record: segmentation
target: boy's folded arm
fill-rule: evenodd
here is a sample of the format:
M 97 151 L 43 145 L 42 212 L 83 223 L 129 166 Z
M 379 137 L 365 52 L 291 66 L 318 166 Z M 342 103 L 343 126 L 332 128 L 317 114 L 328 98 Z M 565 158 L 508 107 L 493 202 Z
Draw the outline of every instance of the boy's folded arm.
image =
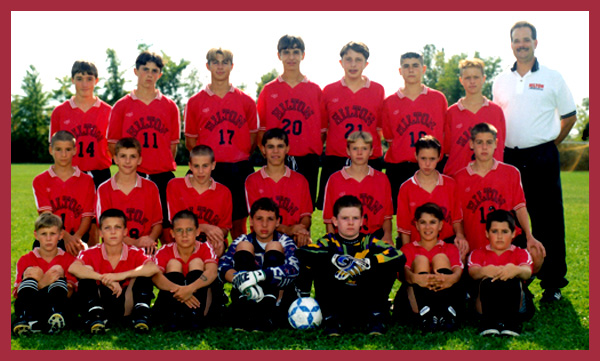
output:
M 85 279 L 100 280 L 101 275 L 95 271 L 90 267 L 86 266 L 79 260 L 75 260 L 71 265 L 67 271 L 74 276 L 79 279 Z

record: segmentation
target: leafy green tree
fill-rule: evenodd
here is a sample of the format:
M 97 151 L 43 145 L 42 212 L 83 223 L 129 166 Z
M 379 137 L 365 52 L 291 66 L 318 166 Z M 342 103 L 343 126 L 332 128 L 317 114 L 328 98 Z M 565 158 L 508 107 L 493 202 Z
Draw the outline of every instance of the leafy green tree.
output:
M 21 88 L 24 92 L 25 96 L 14 95 L 11 104 L 11 162 L 50 162 L 51 158 L 48 152 L 48 136 L 50 116 L 51 111 L 48 106 L 49 94 L 43 91 L 43 86 L 39 78 L 39 74 L 35 67 L 31 65 L 24 78 Z
M 185 79 L 183 86 L 184 92 L 186 99 L 190 98 L 201 90 L 203 84 L 200 80 L 199 72 L 197 68 L 192 68 L 190 72 Z
M 71 90 L 71 86 L 72 84 L 70 75 L 67 75 L 61 78 L 56 78 L 59 84 L 59 88 L 52 91 L 50 98 L 57 101 L 58 103 L 62 103 L 67 100 L 71 98 L 74 94 Z
M 570 134 L 568 139 L 577 140 L 581 140 L 584 134 L 584 130 L 589 126 L 589 96 L 583 99 L 581 104 L 577 106 L 577 120 Z M 586 138 L 582 140 L 587 140 Z
M 104 93 L 99 97 L 111 106 L 128 93 L 124 90 L 125 80 L 123 77 L 124 71 L 119 71 L 120 62 L 114 49 L 107 49 L 107 60 L 109 61 L 108 72 L 108 77 L 104 83 Z
M 256 97 L 257 99 L 259 95 L 265 85 L 271 81 L 275 79 L 276 79 L 279 74 L 276 69 L 274 69 L 269 72 L 263 75 L 261 78 L 260 82 L 256 82 L 257 88 Z
M 162 57 L 164 66 L 162 70 L 162 75 L 157 84 L 157 88 L 164 94 L 176 103 L 180 110 L 183 110 L 183 95 L 180 91 L 182 87 L 182 74 L 185 69 L 191 62 L 180 58 L 178 63 L 172 60 L 173 59 L 162 51 Z

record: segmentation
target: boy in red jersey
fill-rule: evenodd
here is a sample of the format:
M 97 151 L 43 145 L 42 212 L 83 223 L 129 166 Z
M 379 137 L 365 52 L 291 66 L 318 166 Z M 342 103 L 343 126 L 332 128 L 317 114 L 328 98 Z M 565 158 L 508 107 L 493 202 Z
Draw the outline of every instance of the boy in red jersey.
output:
M 301 37 L 288 35 L 284 35 L 279 40 L 277 47 L 279 59 L 283 66 L 283 73 L 276 79 L 265 85 L 258 97 L 257 106 L 260 123 L 257 143 L 260 147 L 262 137 L 265 131 L 274 128 L 282 128 L 289 138 L 289 146 L 288 167 L 304 176 L 309 184 L 312 203 L 316 202 L 319 165 L 319 158 L 322 153 L 327 127 L 326 117 L 321 109 L 321 102 L 322 92 L 319 86 L 308 79 L 300 70 L 300 64 L 305 55 L 305 44 Z
M 115 152 L 114 161 L 119 170 L 110 180 L 103 183 L 98 189 L 96 205 L 96 215 L 99 216 L 105 209 L 116 208 L 121 210 L 127 215 L 128 229 L 128 234 L 124 239 L 125 244 L 145 250 L 146 254 L 151 255 L 155 253 L 158 238 L 162 230 L 162 215 L 158 188 L 153 182 L 142 177 L 137 174 L 137 167 L 142 163 L 141 146 L 137 139 L 129 137 L 120 139 L 115 146 Z
M 382 157 L 381 136 L 381 114 L 383 102 L 385 95 L 384 88 L 379 84 L 372 81 L 361 74 L 368 64 L 369 50 L 365 44 L 358 42 L 350 42 L 343 47 L 340 53 L 341 58 L 340 63 L 344 70 L 344 76 L 340 81 L 327 85 L 323 90 L 323 110 L 327 119 L 326 154 L 321 172 L 320 185 L 317 208 L 322 209 L 325 192 L 325 185 L 332 174 L 347 165 L 348 155 L 346 151 L 346 140 L 353 131 L 366 131 L 373 137 L 372 153 L 369 164 L 377 170 L 382 170 L 382 165 L 378 158 Z
M 334 202 L 343 195 L 353 195 L 360 199 L 363 204 L 364 221 L 361 231 L 365 233 L 372 233 L 374 237 L 380 239 L 393 246 L 392 233 L 392 222 L 393 214 L 390 183 L 384 174 L 368 165 L 369 158 L 373 153 L 373 139 L 370 133 L 363 131 L 356 131 L 348 136 L 347 143 L 347 153 L 351 160 L 351 165 L 343 168 L 331 175 L 325 189 L 325 200 L 323 210 L 323 217 L 327 233 L 335 233 L 335 228 L 332 222 Z
M 250 155 L 254 149 L 258 130 L 256 104 L 251 98 L 240 90 L 232 86 L 229 80 L 230 74 L 233 67 L 233 56 L 232 51 L 213 48 L 207 54 L 207 68 L 211 74 L 211 82 L 206 88 L 195 95 L 189 100 L 185 110 L 185 126 L 186 146 L 189 151 L 195 146 L 201 144 L 209 146 L 215 152 L 217 164 L 211 176 L 218 182 L 226 186 L 231 192 L 233 203 L 231 235 L 233 240 L 246 232 L 246 219 L 248 215 L 244 200 L 244 179 L 255 171 L 249 161 Z
M 395 210 L 397 206 L 396 202 L 399 188 L 402 183 L 414 175 L 419 168 L 415 156 L 414 146 L 417 141 L 425 135 L 431 135 L 438 139 L 443 145 L 445 115 L 448 104 L 444 94 L 422 84 L 422 78 L 426 70 L 422 55 L 414 52 L 409 52 L 402 55 L 400 59 L 400 73 L 404 80 L 404 87 L 385 99 L 382 114 L 382 124 L 384 137 L 390 146 L 384 158 L 386 168 L 386 172 L 392 187 L 392 194 Z
M 35 177 L 33 181 L 33 191 L 38 213 L 49 212 L 60 216 L 63 221 L 64 230 L 62 239 L 57 246 L 75 256 L 82 250 L 87 246 L 93 246 L 95 243 L 88 233 L 94 212 L 95 187 L 91 176 L 84 173 L 76 166 L 72 166 L 72 160 L 76 153 L 76 144 L 74 135 L 67 131 L 62 130 L 55 133 L 52 137 L 49 149 L 55 163 L 46 171 Z M 39 242 L 35 240 L 33 248 L 39 246 Z
M 459 79 L 465 90 L 465 96 L 449 108 L 446 115 L 444 151 L 449 155 L 444 168 L 444 174 L 451 176 L 474 160 L 473 151 L 469 148 L 470 130 L 476 124 L 485 122 L 495 126 L 498 131 L 497 138 L 499 142 L 493 157 L 499 161 L 503 161 L 505 130 L 505 121 L 503 112 L 500 107 L 483 96 L 482 89 L 486 78 L 484 74 L 484 62 L 480 59 L 464 59 L 459 62 L 460 75 Z
M 439 234 L 439 238 L 455 244 L 459 248 L 463 264 L 469 250 L 468 243 L 465 238 L 462 226 L 462 210 L 455 194 L 456 183 L 453 179 L 440 173 L 435 169 L 441 156 L 441 146 L 438 140 L 429 134 L 418 140 L 415 145 L 417 162 L 420 167 L 414 176 L 402 184 L 398 193 L 397 225 L 402 243 L 398 247 L 418 240 L 420 236 L 416 229 L 413 218 L 416 208 L 426 203 L 432 202 L 440 206 L 444 214 L 444 220 L 442 229 Z
M 524 249 L 515 246 L 511 244 L 515 234 L 515 221 L 510 212 L 503 210 L 497 210 L 489 214 L 486 220 L 486 236 L 489 240 L 489 244 L 484 248 L 476 249 L 470 254 L 468 264 L 469 274 L 477 283 L 478 295 L 476 299 L 477 312 L 481 317 L 480 335 L 485 336 L 495 335 L 520 336 L 522 323 L 525 319 L 532 316 L 535 309 L 529 292 L 527 292 L 525 283 L 532 275 L 533 264 L 530 254 Z
M 56 215 L 49 213 L 43 213 L 36 219 L 34 235 L 41 245 L 19 259 L 16 268 L 16 278 L 13 291 L 16 318 L 12 325 L 12 330 L 15 335 L 23 335 L 40 329 L 52 334 L 57 333 L 66 326 L 66 313 L 69 309 L 67 303 L 72 294 L 77 280 L 68 271 L 71 264 L 75 261 L 75 257 L 57 247 L 58 241 L 62 238 L 63 228 L 62 220 Z M 43 326 L 42 321 L 46 322 Z
M 413 314 L 424 331 L 453 330 L 457 325 L 457 305 L 460 300 L 458 282 L 461 277 L 464 266 L 460 258 L 459 250 L 455 245 L 444 242 L 438 237 L 443 225 L 444 215 L 440 207 L 433 203 L 426 203 L 416 209 L 414 219 L 421 239 L 402 246 L 401 251 L 406 257 L 404 271 L 407 287 L 405 292 L 398 292 L 396 297 L 408 297 Z
M 228 188 L 214 180 L 210 175 L 216 166 L 215 155 L 212 149 L 205 145 L 197 145 L 190 151 L 189 166 L 191 173 L 182 178 L 176 178 L 170 181 L 167 187 L 167 198 L 169 215 L 174 215 L 180 211 L 185 210 L 192 211 L 197 217 L 200 234 L 204 234 L 208 242 L 210 242 L 218 257 L 222 256 L 227 244 L 227 236 L 232 226 L 231 218 L 232 210 L 232 195 Z
M 493 157 L 497 144 L 497 131 L 494 126 L 484 123 L 479 123 L 472 128 L 470 143 L 476 160 L 455 174 L 454 178 L 457 184 L 457 196 L 462 204 L 463 212 L 463 227 L 471 250 L 486 247 L 489 242 L 485 236 L 485 224 L 488 214 L 495 210 L 502 209 L 515 212 L 519 227 L 515 244 L 520 247 L 527 248 L 533 259 L 533 266 L 534 275 L 541 267 L 545 254 L 544 246 L 532 235 L 529 222 L 529 218 L 519 172 L 515 167 L 498 161 Z M 520 235 L 522 231 L 525 235 Z
M 79 279 L 78 292 L 80 296 L 81 310 L 86 330 L 93 334 L 105 331 L 108 318 L 111 322 L 122 321 L 124 317 L 131 315 L 131 319 L 134 329 L 141 332 L 149 331 L 150 325 L 150 301 L 154 298 L 151 277 L 159 271 L 155 263 L 138 248 L 124 244 L 124 239 L 127 234 L 127 222 L 125 213 L 117 209 L 108 209 L 99 216 L 99 228 L 102 239 L 102 243 L 80 253 L 77 260 L 70 266 L 69 272 Z M 131 292 L 126 291 L 131 285 Z
M 183 210 L 176 213 L 172 220 L 172 233 L 175 243 L 164 245 L 155 256 L 155 261 L 161 271 L 153 276 L 153 282 L 161 290 L 153 308 L 153 316 L 166 325 L 168 330 L 191 329 L 196 329 L 202 326 L 205 317 L 208 312 L 212 297 L 208 289 L 217 276 L 218 266 L 218 258 L 209 242 L 200 242 L 195 239 L 200 233 L 197 219 L 194 213 L 188 210 Z
M 110 169 L 111 159 L 106 138 L 106 133 L 111 107 L 94 95 L 94 88 L 98 81 L 98 72 L 96 67 L 93 63 L 85 61 L 74 61 L 71 72 L 71 81 L 75 86 L 75 95 L 53 110 L 50 123 L 49 140 L 58 130 L 67 130 L 76 136 L 76 155 L 73 159 L 73 165 L 92 176 L 96 188 L 103 182 L 111 177 Z
M 173 173 L 176 168 L 175 158 L 180 137 L 180 116 L 178 108 L 174 102 L 163 95 L 156 87 L 156 83 L 162 75 L 163 61 L 160 55 L 145 51 L 137 57 L 134 72 L 138 79 L 136 89 L 118 101 L 114 106 L 110 116 L 107 134 L 110 153 L 115 156 L 115 145 L 119 139 L 126 137 L 135 137 L 142 145 L 144 156 L 138 170 L 140 175 L 153 181 L 158 187 L 162 207 L 163 219 L 163 238 L 169 241 L 167 229 L 169 225 L 166 203 L 166 188 L 169 180 L 175 177 Z
M 308 182 L 301 174 L 292 170 L 285 165 L 285 159 L 289 149 L 289 141 L 286 132 L 278 127 L 267 130 L 261 140 L 262 144 L 261 150 L 267 161 L 267 165 L 260 170 L 248 176 L 245 183 L 248 211 L 255 201 L 263 197 L 268 197 L 274 200 L 278 205 L 281 218 L 277 231 L 285 234 L 294 239 L 298 247 L 304 246 L 310 242 L 310 235 L 311 217 L 313 209 Z

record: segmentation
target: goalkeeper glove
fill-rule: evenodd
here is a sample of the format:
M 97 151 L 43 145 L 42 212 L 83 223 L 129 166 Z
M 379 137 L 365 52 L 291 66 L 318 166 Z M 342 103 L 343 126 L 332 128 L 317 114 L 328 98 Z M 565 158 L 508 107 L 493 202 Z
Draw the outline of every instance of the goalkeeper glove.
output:
M 255 271 L 244 271 L 238 272 L 234 275 L 232 285 L 242 293 L 248 288 L 252 286 L 257 285 L 257 283 L 266 279 L 265 274 L 263 270 L 259 270 Z
M 264 295 L 263 289 L 258 285 L 254 285 L 247 288 L 243 292 L 246 297 L 247 300 L 252 300 L 256 302 L 260 302 L 263 299 Z

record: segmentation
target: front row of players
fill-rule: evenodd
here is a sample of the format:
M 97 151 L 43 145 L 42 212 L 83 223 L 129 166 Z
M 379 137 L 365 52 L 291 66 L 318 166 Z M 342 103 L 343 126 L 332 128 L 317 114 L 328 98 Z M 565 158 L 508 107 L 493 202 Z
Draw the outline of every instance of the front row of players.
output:
M 200 233 L 196 216 L 188 210 L 180 211 L 173 217 L 171 232 L 175 242 L 164 246 L 152 257 L 140 249 L 126 244 L 127 222 L 125 214 L 117 209 L 104 210 L 99 219 L 100 244 L 82 251 L 77 258 L 57 247 L 64 232 L 62 219 L 50 213 L 42 213 L 36 221 L 34 235 L 40 245 L 19 259 L 14 291 L 16 319 L 12 328 L 15 334 L 44 331 L 53 334 L 75 321 L 80 313 L 84 329 L 92 333 L 103 332 L 111 325 L 127 322 L 137 331 L 149 331 L 152 322 L 171 330 L 196 329 L 207 326 L 214 304 L 210 285 L 218 278 L 232 284 L 229 318 L 234 329 L 267 331 L 286 326 L 287 307 L 299 296 L 308 296 L 314 280 L 315 297 L 321 306 L 327 336 L 337 336 L 354 326 L 373 335 L 382 334 L 389 319 L 388 297 L 399 270 L 404 263 L 404 272 L 399 276 L 403 284 L 397 293 L 394 308 L 394 318 L 415 321 L 426 331 L 455 329 L 467 287 L 475 302 L 474 308 L 481 319 L 481 335 L 519 335 L 521 322 L 532 315 L 533 305 L 525 281 L 532 276 L 533 262 L 527 250 L 511 245 L 515 234 L 515 220 L 509 211 L 498 210 L 489 214 L 486 225 L 487 246 L 473 251 L 468 258 L 469 278 L 461 277 L 463 270 L 458 248 L 439 239 L 444 220 L 442 208 L 431 202 L 417 208 L 414 219 L 420 239 L 402 246 L 402 256 L 395 248 L 370 234 L 362 234 L 363 206 L 358 198 L 348 195 L 338 199 L 333 206 L 333 222 L 337 229 L 314 243 L 298 248 L 290 237 L 276 231 L 279 221 L 279 208 L 272 199 L 262 198 L 254 202 L 250 210 L 252 233 L 238 237 L 219 260 L 210 242 L 197 241 Z M 153 284 L 160 289 L 152 310 Z

